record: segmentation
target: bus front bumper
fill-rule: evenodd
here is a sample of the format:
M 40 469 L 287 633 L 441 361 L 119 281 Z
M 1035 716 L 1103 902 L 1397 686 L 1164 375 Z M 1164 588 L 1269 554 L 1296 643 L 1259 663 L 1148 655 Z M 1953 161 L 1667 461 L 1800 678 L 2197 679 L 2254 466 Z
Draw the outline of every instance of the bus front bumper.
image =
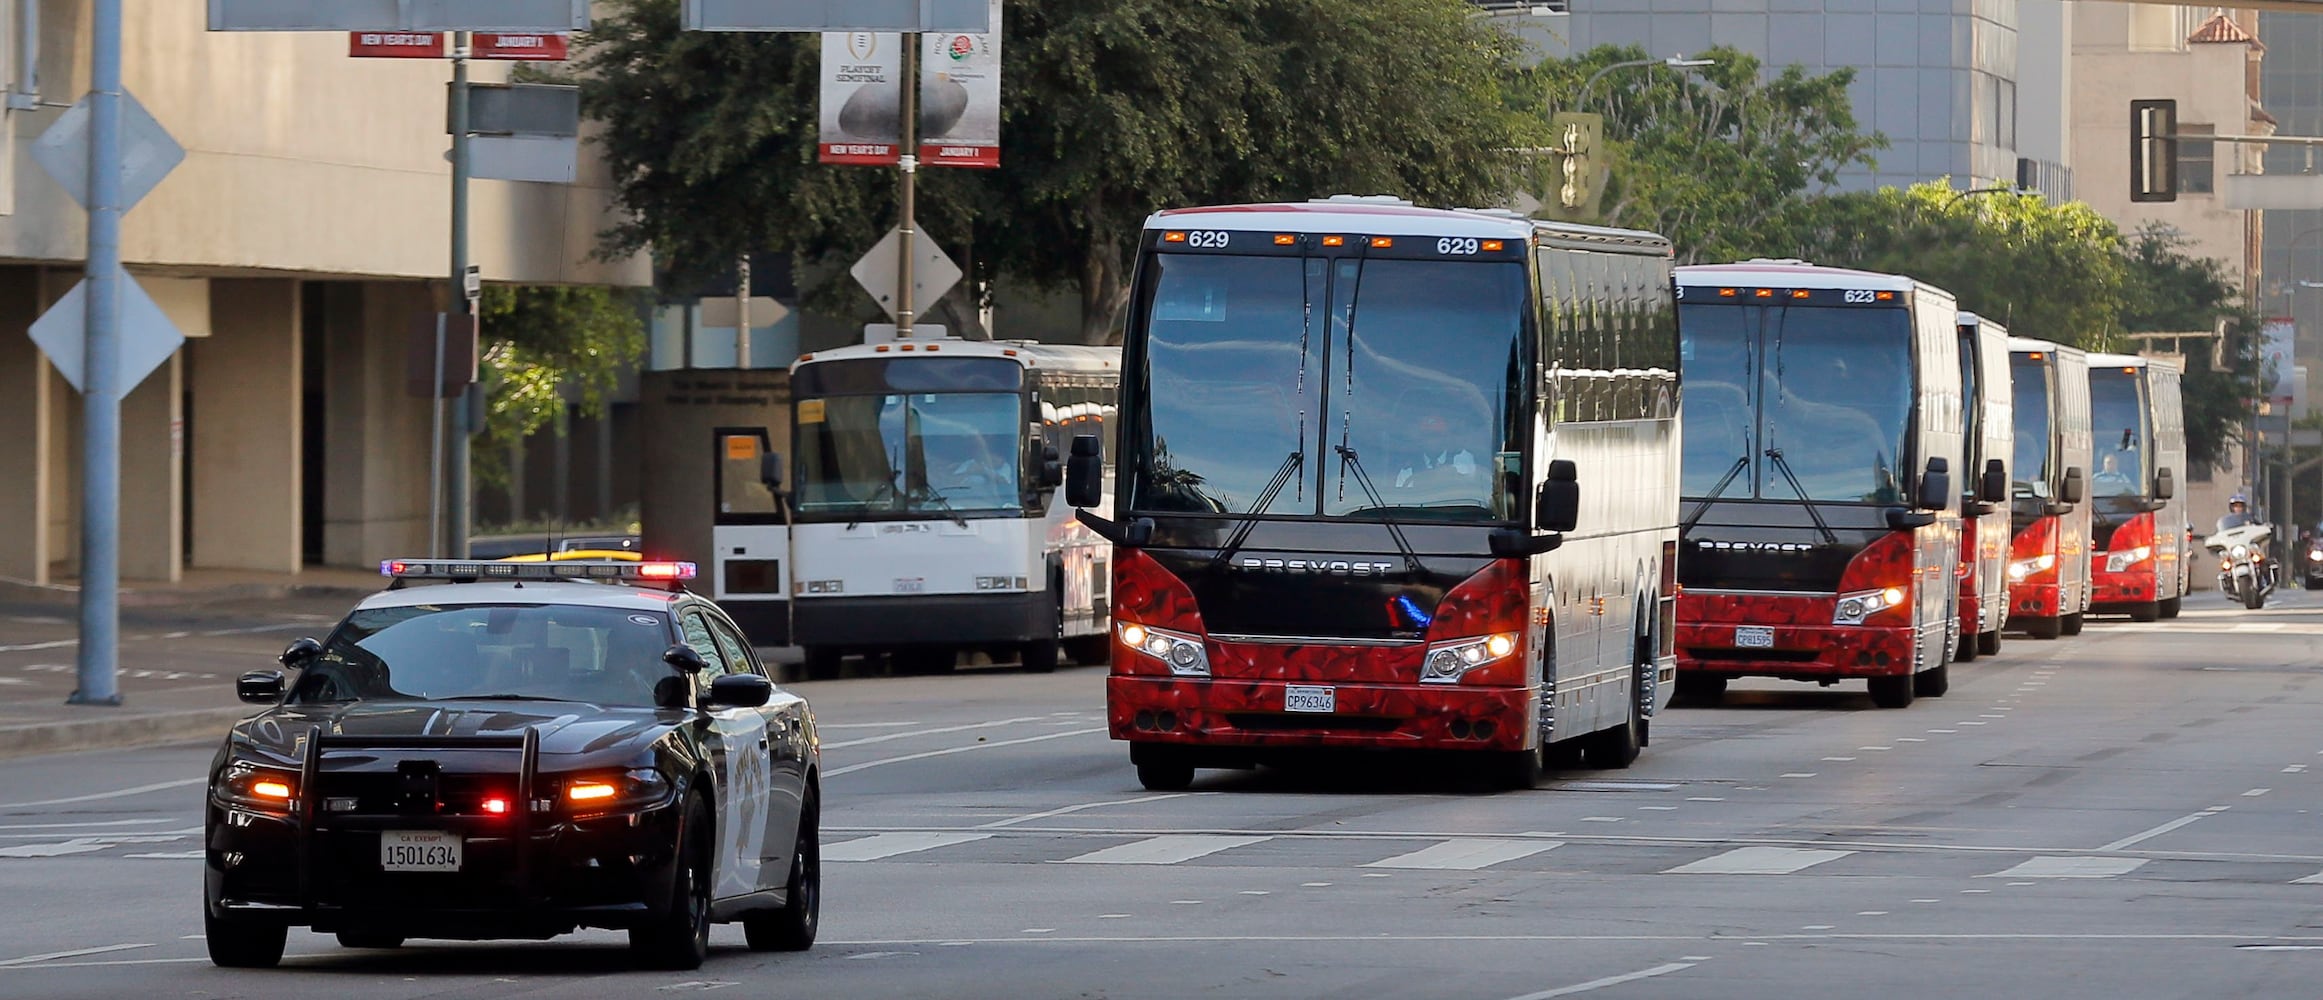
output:
M 2091 608 L 2092 613 L 2128 613 L 2137 605 L 2151 604 L 2157 600 L 2159 589 L 2155 571 L 2149 560 L 2147 564 L 2118 572 L 2110 572 L 2104 569 L 2101 563 L 2093 570 Z
M 1026 593 L 955 594 L 867 597 L 816 597 L 800 600 L 797 610 L 797 645 L 857 650 L 919 645 L 972 646 L 982 644 L 1025 643 L 1056 635 L 1056 598 L 1045 592 Z
M 1767 676 L 1792 680 L 1824 681 L 1833 679 L 1909 675 L 1914 671 L 1917 635 L 1911 626 L 1754 625 L 1729 623 L 1681 623 L 1675 632 L 1680 676 L 1690 673 L 1730 676 Z M 1746 628 L 1765 628 L 1772 632 L 1770 646 L 1741 646 Z
M 1111 738 L 1135 742 L 1231 748 L 1334 748 L 1478 750 L 1504 751 L 1525 749 L 1538 719 L 1534 693 L 1524 688 L 1421 684 L 1347 683 L 1303 684 L 1266 680 L 1113 675 L 1107 681 L 1108 720 Z M 1291 711 L 1292 689 L 1330 689 L 1331 712 Z

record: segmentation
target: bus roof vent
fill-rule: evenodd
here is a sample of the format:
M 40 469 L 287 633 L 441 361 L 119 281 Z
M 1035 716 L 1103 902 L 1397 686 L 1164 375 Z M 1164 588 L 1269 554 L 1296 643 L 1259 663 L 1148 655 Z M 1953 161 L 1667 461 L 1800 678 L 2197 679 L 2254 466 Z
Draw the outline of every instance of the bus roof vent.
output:
M 1333 204 L 1364 204 L 1414 207 L 1413 203 L 1392 195 L 1358 195 L 1338 194 L 1323 198 L 1310 199 L 1310 203 Z
M 1758 257 L 1739 262 L 1746 264 L 1813 266 L 1813 262 L 1797 258 L 1774 258 Z

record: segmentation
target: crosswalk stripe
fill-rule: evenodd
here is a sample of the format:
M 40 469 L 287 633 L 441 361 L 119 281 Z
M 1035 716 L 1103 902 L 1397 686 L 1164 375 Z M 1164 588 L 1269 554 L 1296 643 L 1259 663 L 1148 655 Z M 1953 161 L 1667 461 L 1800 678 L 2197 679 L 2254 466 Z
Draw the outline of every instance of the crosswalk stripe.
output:
M 2025 861 L 2008 869 L 1979 877 L 2002 878 L 2109 878 L 2130 873 L 2147 865 L 2151 859 L 2041 856 Z
M 1850 855 L 1854 851 L 1755 846 L 1736 849 L 1667 870 L 1664 874 L 1789 874 Z
M 884 833 L 821 847 L 821 860 L 826 861 L 851 862 L 869 861 L 988 839 L 992 834 L 974 833 L 907 832 L 903 833 Z
M 1527 857 L 1561 846 L 1563 842 L 1540 840 L 1452 840 L 1404 854 L 1368 863 L 1362 867 L 1377 868 L 1459 870 L 1475 870 Z
M 2294 880 L 2292 884 L 2323 884 L 2323 872 L 2318 873 Z
M 1168 835 L 1111 847 L 1066 859 L 1061 863 L 1167 865 L 1180 863 L 1235 848 L 1262 842 L 1273 838 L 1211 835 Z

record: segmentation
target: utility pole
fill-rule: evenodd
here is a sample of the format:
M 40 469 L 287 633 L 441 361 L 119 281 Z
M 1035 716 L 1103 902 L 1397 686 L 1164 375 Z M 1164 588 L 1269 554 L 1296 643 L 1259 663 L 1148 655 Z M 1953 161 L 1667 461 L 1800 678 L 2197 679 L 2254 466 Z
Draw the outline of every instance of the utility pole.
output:
M 746 253 L 739 260 L 736 298 L 737 306 L 737 319 L 736 342 L 737 358 L 736 369 L 747 370 L 751 368 L 751 311 L 752 279 L 750 254 Z
M 85 320 L 82 531 L 81 540 L 80 640 L 77 658 L 77 687 L 68 700 L 70 704 L 119 705 L 122 699 L 117 686 L 121 415 L 120 343 L 122 176 L 122 0 L 93 0 L 92 26 L 87 249 L 87 310 Z
M 469 270 L 470 91 L 468 71 L 471 37 L 469 31 L 452 32 L 452 124 L 451 277 L 452 315 L 462 321 L 459 327 L 464 341 L 474 343 L 468 335 L 473 328 L 474 301 L 468 292 Z M 478 387 L 470 383 L 452 408 L 451 433 L 448 449 L 449 495 L 446 505 L 449 537 L 445 551 L 449 558 L 465 559 L 469 556 L 470 516 L 470 459 L 471 413 Z
M 919 126 L 919 83 L 922 34 L 916 31 L 903 33 L 901 81 L 901 139 L 899 151 L 900 191 L 900 212 L 896 334 L 899 339 L 912 338 L 915 321 L 914 266 L 916 251 L 916 174 L 918 166 Z

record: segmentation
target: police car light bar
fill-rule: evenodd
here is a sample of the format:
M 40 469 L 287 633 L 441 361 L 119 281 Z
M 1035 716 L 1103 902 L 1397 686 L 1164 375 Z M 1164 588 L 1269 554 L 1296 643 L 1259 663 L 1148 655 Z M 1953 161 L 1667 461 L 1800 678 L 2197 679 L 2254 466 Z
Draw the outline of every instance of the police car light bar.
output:
M 697 565 L 692 562 L 637 562 L 606 560 L 521 563 L 491 561 L 411 559 L 381 561 L 380 570 L 383 576 L 399 579 L 426 580 L 589 580 L 666 582 L 693 580 L 697 574 Z

